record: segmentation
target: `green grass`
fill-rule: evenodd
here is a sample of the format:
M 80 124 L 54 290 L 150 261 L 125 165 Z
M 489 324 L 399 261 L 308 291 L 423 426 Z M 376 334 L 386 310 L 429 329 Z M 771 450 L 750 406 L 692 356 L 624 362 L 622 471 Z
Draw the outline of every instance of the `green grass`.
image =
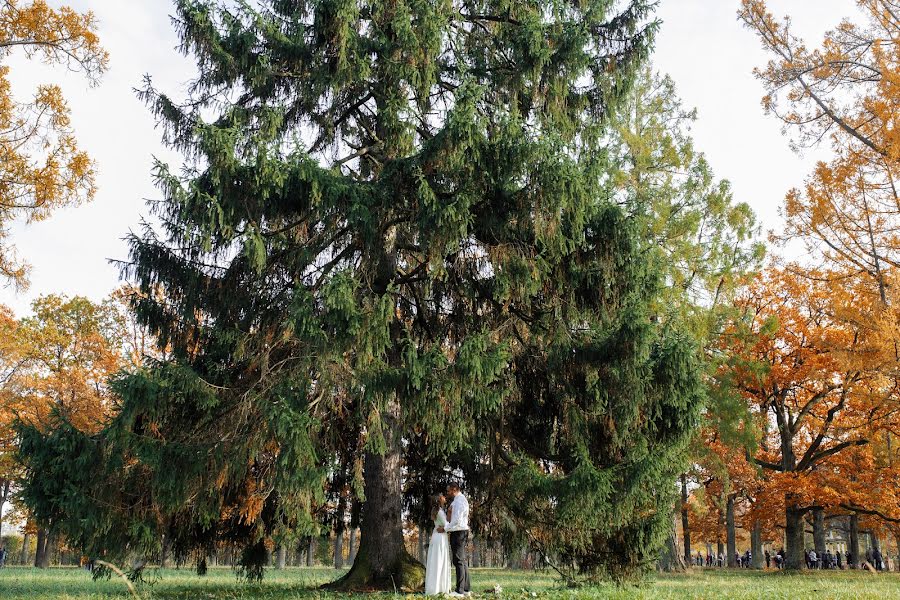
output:
M 779 600 L 794 599 L 827 600 L 840 598 L 873 599 L 900 598 L 900 574 L 873 574 L 861 572 L 832 572 L 792 575 L 774 572 L 730 571 L 700 571 L 683 575 L 659 575 L 639 587 L 617 588 L 611 585 L 573 590 L 561 589 L 551 573 L 522 572 L 479 569 L 473 571 L 473 590 L 484 598 L 495 598 L 483 592 L 497 585 L 502 587 L 501 600 L 585 600 L 589 598 L 634 599 L 718 599 L 722 598 Z M 269 600 L 395 600 L 408 600 L 422 596 L 385 594 L 358 595 L 326 593 L 317 590 L 317 586 L 336 577 L 337 572 L 331 569 L 291 569 L 267 572 L 265 581 L 257 586 L 238 581 L 230 569 L 218 568 L 199 578 L 190 570 L 167 570 L 155 573 L 152 581 L 138 587 L 143 600 L 232 600 L 257 598 Z M 0 568 L 0 600 L 105 600 L 133 598 L 119 578 L 94 582 L 86 571 L 74 569 L 50 569 Z

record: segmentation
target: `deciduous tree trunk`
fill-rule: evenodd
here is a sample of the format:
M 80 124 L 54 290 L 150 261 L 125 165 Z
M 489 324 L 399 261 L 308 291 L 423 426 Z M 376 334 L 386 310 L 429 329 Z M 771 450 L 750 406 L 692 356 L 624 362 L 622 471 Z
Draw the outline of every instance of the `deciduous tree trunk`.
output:
M 355 497 L 351 500 L 350 511 L 350 529 L 348 555 L 348 559 L 351 564 L 355 562 L 356 555 L 358 547 L 358 531 L 360 523 L 361 509 L 361 503 Z
M 37 538 L 34 565 L 37 568 L 45 568 L 46 565 L 44 557 L 47 547 L 46 539 L 47 537 L 46 529 L 40 528 L 37 533 Z
M 58 549 L 59 543 L 59 535 L 52 526 L 48 531 L 46 537 L 45 548 L 43 556 L 42 568 L 49 568 Z
M 688 508 L 688 499 L 687 478 L 686 474 L 681 474 L 681 519 L 683 534 L 684 560 L 687 565 L 692 564 L 692 557 L 690 531 Z
M 813 510 L 813 536 L 814 548 L 817 556 L 824 556 L 826 549 L 826 542 L 825 519 L 824 510 L 819 508 Z
M 764 569 L 764 560 L 762 540 L 762 525 L 758 520 L 753 522 L 751 533 L 751 566 L 755 569 Z
M 310 567 L 314 566 L 315 562 L 315 555 L 317 542 L 317 538 L 315 535 L 311 535 L 308 540 L 307 548 L 306 553 L 306 566 Z
M 29 554 L 28 549 L 31 537 L 30 533 L 26 531 L 24 534 L 22 548 L 20 554 L 19 564 L 23 566 L 27 564 L 28 554 Z
M 342 529 L 339 534 L 336 531 L 333 547 L 333 560 L 334 568 L 341 569 L 344 567 L 343 551 L 344 533 Z
M 736 567 L 736 543 L 735 516 L 734 512 L 735 498 L 734 494 L 729 494 L 726 503 L 726 526 L 727 556 L 726 558 L 728 567 Z
M 2 539 L 3 511 L 3 509 L 9 498 L 10 492 L 11 480 L 3 478 L 5 479 L 0 479 L 0 539 Z
M 894 557 L 895 561 L 895 570 L 900 571 L 900 532 L 895 532 L 895 541 L 897 552 Z
M 386 451 L 382 454 L 371 451 L 366 452 L 364 459 L 364 482 L 365 502 L 363 506 L 360 545 L 352 568 L 343 578 L 327 587 L 342 590 L 378 589 L 418 591 L 424 584 L 424 566 L 409 555 L 405 548 L 402 530 L 402 506 L 400 405 L 396 398 L 389 402 L 381 414 L 382 429 Z
M 860 565 L 859 544 L 859 519 L 857 513 L 850 514 L 849 525 L 849 536 L 850 566 L 857 569 Z
M 286 567 L 287 553 L 286 545 L 282 544 L 276 548 L 276 552 L 275 569 L 280 570 L 284 569 Z
M 804 511 L 791 503 L 791 499 L 788 497 L 785 518 L 786 518 L 785 539 L 786 543 L 785 554 L 785 569 L 801 570 L 806 568 L 804 553 Z
M 355 560 L 357 548 L 357 543 L 358 531 L 355 527 L 350 530 L 349 539 L 348 558 L 351 565 Z
M 167 568 L 169 558 L 171 542 L 169 536 L 163 534 L 161 545 L 160 559 L 159 563 L 161 568 Z
M 347 498 L 342 491 L 338 504 L 336 512 L 333 551 L 333 564 L 336 569 L 342 569 L 344 565 L 343 553 L 344 535 L 346 527 L 345 515 Z
M 719 506 L 717 520 L 718 524 L 717 533 L 717 558 L 720 556 L 724 556 L 725 550 L 724 542 L 722 538 L 722 533 L 725 528 L 725 516 L 723 512 Z

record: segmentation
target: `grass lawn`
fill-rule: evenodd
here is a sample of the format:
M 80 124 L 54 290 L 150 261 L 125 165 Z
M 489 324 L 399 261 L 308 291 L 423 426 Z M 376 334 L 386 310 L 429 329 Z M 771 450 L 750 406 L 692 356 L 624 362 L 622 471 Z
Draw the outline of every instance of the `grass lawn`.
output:
M 482 569 L 473 571 L 473 589 L 480 593 L 497 585 L 502 586 L 501 598 L 507 600 L 580 600 L 590 598 L 636 599 L 709 599 L 726 598 L 749 599 L 806 599 L 825 600 L 838 598 L 875 599 L 900 598 L 900 574 L 872 574 L 860 572 L 831 572 L 796 575 L 786 575 L 775 572 L 727 571 L 713 570 L 674 576 L 657 576 L 641 587 L 617 588 L 611 585 L 575 590 L 560 589 L 551 573 L 520 572 Z M 325 593 L 314 588 L 336 576 L 334 569 L 314 569 L 294 568 L 281 571 L 269 570 L 261 586 L 239 582 L 228 568 L 215 568 L 205 577 L 198 577 L 189 570 L 167 570 L 155 573 L 154 580 L 138 587 L 143 600 L 229 600 L 258 598 L 272 600 L 338 600 L 352 595 Z M 75 569 L 51 569 L 45 571 L 21 568 L 0 568 L 0 600 L 100 600 L 133 598 L 119 578 L 93 582 L 88 572 Z M 410 600 L 417 595 L 372 594 L 358 596 L 355 600 L 364 598 Z M 494 598 L 492 594 L 478 593 L 481 597 Z

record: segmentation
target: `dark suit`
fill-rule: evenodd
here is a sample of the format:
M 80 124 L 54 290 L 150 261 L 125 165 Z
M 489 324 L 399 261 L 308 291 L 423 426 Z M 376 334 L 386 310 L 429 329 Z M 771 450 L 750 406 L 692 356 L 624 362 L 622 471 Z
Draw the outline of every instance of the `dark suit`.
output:
M 455 591 L 459 593 L 466 593 L 470 592 L 470 579 L 467 566 L 467 559 L 466 554 L 469 532 L 468 530 L 449 532 L 449 540 L 451 552 L 452 562 L 455 568 L 456 578 L 456 582 Z

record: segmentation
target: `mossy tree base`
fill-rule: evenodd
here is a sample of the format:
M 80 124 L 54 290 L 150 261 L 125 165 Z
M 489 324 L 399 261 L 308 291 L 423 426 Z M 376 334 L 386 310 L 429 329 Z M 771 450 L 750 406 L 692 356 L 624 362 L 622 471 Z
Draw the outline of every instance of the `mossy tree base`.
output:
M 425 568 L 407 552 L 404 543 L 402 523 L 402 438 L 400 425 L 401 415 L 399 402 L 394 397 L 382 411 L 382 432 L 386 446 L 383 452 L 366 451 L 363 468 L 365 499 L 362 509 L 361 542 L 352 568 L 344 577 L 325 588 L 337 591 L 369 591 L 382 590 L 396 592 L 416 592 L 424 589 Z
M 404 550 L 389 568 L 378 569 L 373 563 L 368 552 L 361 548 L 350 571 L 343 578 L 322 587 L 327 590 L 352 592 L 373 591 L 419 592 L 424 590 L 425 572 L 425 567 Z

